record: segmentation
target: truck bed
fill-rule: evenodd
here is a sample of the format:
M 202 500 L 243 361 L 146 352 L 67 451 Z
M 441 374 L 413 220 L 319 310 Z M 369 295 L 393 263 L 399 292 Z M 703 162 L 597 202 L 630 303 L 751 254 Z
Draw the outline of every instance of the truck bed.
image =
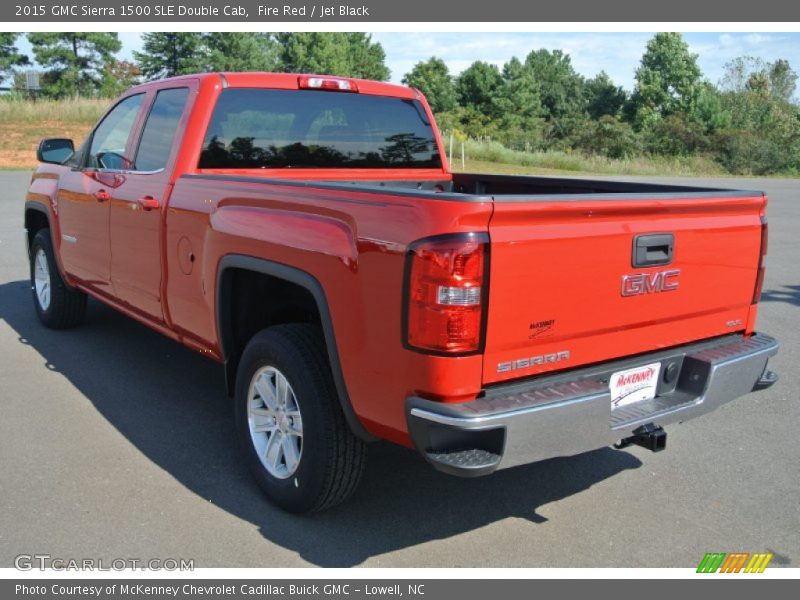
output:
M 600 200 L 606 198 L 635 198 L 645 196 L 649 198 L 717 197 L 723 194 L 727 197 L 763 195 L 759 191 L 679 185 L 576 178 L 540 177 L 462 173 L 453 174 L 451 179 L 375 179 L 341 180 L 280 178 L 258 176 L 209 173 L 200 173 L 186 177 L 269 183 L 273 184 L 339 190 L 357 188 L 362 191 L 372 191 L 385 194 L 408 195 L 443 200 L 511 202 L 533 200 L 570 200 L 578 198 L 589 200 Z
M 489 234 L 491 250 L 485 345 L 483 349 L 482 381 L 484 385 L 565 369 L 748 330 L 756 317 L 752 297 L 759 267 L 762 220 L 766 200 L 762 192 L 657 184 L 565 178 L 454 174 L 451 179 L 330 181 L 203 173 L 186 176 L 197 190 L 211 185 L 232 194 L 224 203 L 228 211 L 246 195 L 258 206 L 261 197 L 274 207 L 286 197 L 295 199 L 287 210 L 298 211 L 297 198 L 327 213 L 334 205 L 342 208 L 339 232 L 347 230 L 359 252 L 352 259 L 375 244 L 401 255 L 414 238 L 439 234 L 439 214 L 454 215 Z M 670 259 L 643 266 L 632 261 L 632 242 L 662 234 L 671 236 Z M 285 244 L 303 244 L 302 239 L 338 239 L 304 228 L 288 236 L 289 225 L 271 236 Z M 398 262 L 394 278 L 402 279 L 402 262 Z M 412 223 L 427 223 L 428 229 L 413 228 Z M 456 203 L 463 203 L 463 209 L 453 210 Z

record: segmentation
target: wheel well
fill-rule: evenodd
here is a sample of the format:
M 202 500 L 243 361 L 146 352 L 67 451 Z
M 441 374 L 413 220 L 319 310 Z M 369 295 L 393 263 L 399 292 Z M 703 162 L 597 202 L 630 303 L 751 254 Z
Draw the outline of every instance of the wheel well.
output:
M 309 290 L 295 283 L 271 275 L 238 268 L 229 268 L 223 272 L 219 290 L 218 307 L 220 337 L 225 357 L 227 389 L 229 394 L 233 395 L 236 372 L 242 352 L 252 337 L 261 330 L 274 325 L 289 323 L 302 323 L 321 324 L 320 312 L 314 297 Z
M 49 227 L 49 223 L 48 216 L 42 211 L 34 209 L 27 209 L 25 212 L 25 228 L 27 231 L 27 243 L 29 250 L 36 234 L 42 229 Z

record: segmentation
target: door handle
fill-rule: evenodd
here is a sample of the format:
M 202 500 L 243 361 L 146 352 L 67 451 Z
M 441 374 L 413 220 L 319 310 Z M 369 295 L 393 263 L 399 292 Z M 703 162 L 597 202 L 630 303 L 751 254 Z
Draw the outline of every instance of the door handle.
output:
M 675 241 L 673 233 L 655 234 L 639 235 L 634 238 L 632 262 L 632 267 L 646 267 L 668 265 L 673 261 Z
M 102 189 L 100 189 L 93 194 L 98 202 L 103 202 L 107 201 L 111 199 L 111 195 L 106 190 Z
M 153 197 L 148 195 L 138 199 L 138 204 L 143 210 L 148 211 L 160 208 L 160 204 L 159 200 Z

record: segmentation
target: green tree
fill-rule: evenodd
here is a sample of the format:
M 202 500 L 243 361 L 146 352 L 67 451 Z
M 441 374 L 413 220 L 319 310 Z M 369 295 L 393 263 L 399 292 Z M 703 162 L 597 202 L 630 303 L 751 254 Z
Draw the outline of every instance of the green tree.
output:
M 432 109 L 436 113 L 450 111 L 456 108 L 456 95 L 454 81 L 445 62 L 441 58 L 432 57 L 424 62 L 419 62 L 402 79 L 403 84 L 419 89 L 425 96 Z
M 280 45 L 280 57 L 283 71 L 293 73 L 311 73 L 350 76 L 346 37 L 343 33 L 305 32 L 277 33 L 277 40 Z
M 797 73 L 792 69 L 788 61 L 784 59 L 780 59 L 769 65 L 769 73 L 770 89 L 772 96 L 785 102 L 791 102 L 794 93 L 796 88 L 798 77 Z
M 372 41 L 371 35 L 363 32 L 346 33 L 351 73 L 353 77 L 383 81 L 387 81 L 391 74 L 385 63 L 385 51 L 380 43 Z
M 723 77 L 721 81 L 721 99 L 724 107 L 730 115 L 730 127 L 735 130 L 751 130 L 763 127 L 771 111 L 771 106 L 766 88 L 768 80 L 766 75 L 767 65 L 760 59 L 743 55 L 726 64 Z
M 648 43 L 635 77 L 636 83 L 631 101 L 636 122 L 640 126 L 644 126 L 666 116 L 680 112 L 686 112 L 695 101 L 701 82 L 701 72 L 697 62 L 697 55 L 691 53 L 681 34 L 672 32 L 657 33 Z
M 765 64 L 761 59 L 749 56 L 741 56 L 725 64 L 723 77 L 720 83 L 721 90 L 725 93 L 736 93 L 746 91 L 749 80 L 753 72 L 760 72 L 765 70 Z
M 113 60 L 113 55 L 121 50 L 121 44 L 116 33 L 92 32 L 37 32 L 28 34 L 28 39 L 31 44 L 36 61 L 47 71 L 43 79 L 43 90 L 47 95 L 58 97 L 79 94 L 95 94 L 102 84 L 102 72 L 106 65 Z
M 792 107 L 790 100 L 793 94 L 797 76 L 786 61 L 781 59 L 773 63 L 767 63 L 758 58 L 743 56 L 735 59 L 725 65 L 724 75 L 721 81 L 721 101 L 730 118 L 730 126 L 736 129 L 754 129 L 763 128 L 780 107 Z
M 501 83 L 493 98 L 493 113 L 496 117 L 500 132 L 498 136 L 503 142 L 515 148 L 528 148 L 532 145 L 538 145 L 541 134 L 541 128 L 545 111 L 542 105 L 539 84 L 519 59 L 514 57 L 503 66 Z
M 715 143 L 720 161 L 730 172 L 749 174 L 789 173 L 793 174 L 800 173 L 800 108 L 791 102 L 796 80 L 796 75 L 786 60 L 768 63 L 756 58 L 746 56 L 737 58 L 726 65 L 724 77 L 721 82 L 722 92 L 720 97 L 723 108 L 729 116 L 729 126 L 717 133 Z
M 142 52 L 134 52 L 135 59 L 145 79 L 151 80 L 178 75 L 202 72 L 208 70 L 208 60 L 206 47 L 203 34 L 194 32 L 149 32 L 142 35 L 143 45 Z
M 703 127 L 707 133 L 712 133 L 718 130 L 726 128 L 730 125 L 730 114 L 724 107 L 719 90 L 709 82 L 705 81 L 700 84 L 692 104 L 689 109 L 688 114 L 689 120 Z
M 560 50 L 549 51 L 545 49 L 533 51 L 526 57 L 525 65 L 541 89 L 541 101 L 549 117 L 558 118 L 577 115 L 583 111 L 583 78 L 576 73 L 571 63 L 571 58 Z
M 614 83 L 605 71 L 602 71 L 593 78 L 586 81 L 583 87 L 586 107 L 586 109 L 591 118 L 597 120 L 606 115 L 614 117 L 619 116 L 620 113 L 627 100 L 627 95 L 623 88 L 615 85 Z
M 456 91 L 459 104 L 466 109 L 475 111 L 484 116 L 492 116 L 497 112 L 493 101 L 504 81 L 497 66 L 481 61 L 476 61 L 460 74 L 456 81 Z
M 15 43 L 20 34 L 12 32 L 4 32 L 0 34 L 0 81 L 1 81 L 12 75 L 15 67 L 22 66 L 29 64 L 29 59 L 26 55 L 19 53 Z
M 129 61 L 111 60 L 105 67 L 102 73 L 102 79 L 99 91 L 100 95 L 106 97 L 113 98 L 119 95 L 131 87 L 140 83 L 141 71 L 137 65 Z
M 740 93 L 757 88 L 767 92 L 772 98 L 785 102 L 791 102 L 795 91 L 798 77 L 797 73 L 792 69 L 788 61 L 784 59 L 779 59 L 773 63 L 766 62 L 759 58 L 748 56 L 742 56 L 735 59 L 726 64 L 721 86 L 723 92 L 734 93 Z
M 270 34 L 254 32 L 212 32 L 205 35 L 204 43 L 207 54 L 207 68 L 211 71 L 277 71 L 279 66 L 278 45 Z
M 381 44 L 372 41 L 371 36 L 361 33 L 324 32 L 295 32 L 277 34 L 276 38 L 280 46 L 279 52 L 281 67 L 285 72 L 326 74 L 351 77 L 385 80 L 389 78 L 390 72 L 385 63 L 385 54 Z

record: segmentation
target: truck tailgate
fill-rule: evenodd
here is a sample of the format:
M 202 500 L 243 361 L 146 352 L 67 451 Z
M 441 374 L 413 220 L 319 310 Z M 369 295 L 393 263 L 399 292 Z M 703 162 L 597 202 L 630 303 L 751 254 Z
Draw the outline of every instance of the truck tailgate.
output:
M 756 281 L 761 245 L 761 222 L 767 198 L 757 193 L 718 192 L 691 196 L 659 194 L 648 196 L 600 198 L 567 196 L 549 199 L 497 199 L 490 225 L 491 242 L 489 299 L 483 381 L 487 384 L 583 365 L 673 346 L 746 329 Z M 654 240 L 650 257 L 665 264 L 634 267 L 636 236 L 642 236 L 642 247 Z M 665 257 L 661 253 L 669 250 L 664 242 L 671 239 L 671 254 Z M 643 260 L 648 248 L 638 254 Z

